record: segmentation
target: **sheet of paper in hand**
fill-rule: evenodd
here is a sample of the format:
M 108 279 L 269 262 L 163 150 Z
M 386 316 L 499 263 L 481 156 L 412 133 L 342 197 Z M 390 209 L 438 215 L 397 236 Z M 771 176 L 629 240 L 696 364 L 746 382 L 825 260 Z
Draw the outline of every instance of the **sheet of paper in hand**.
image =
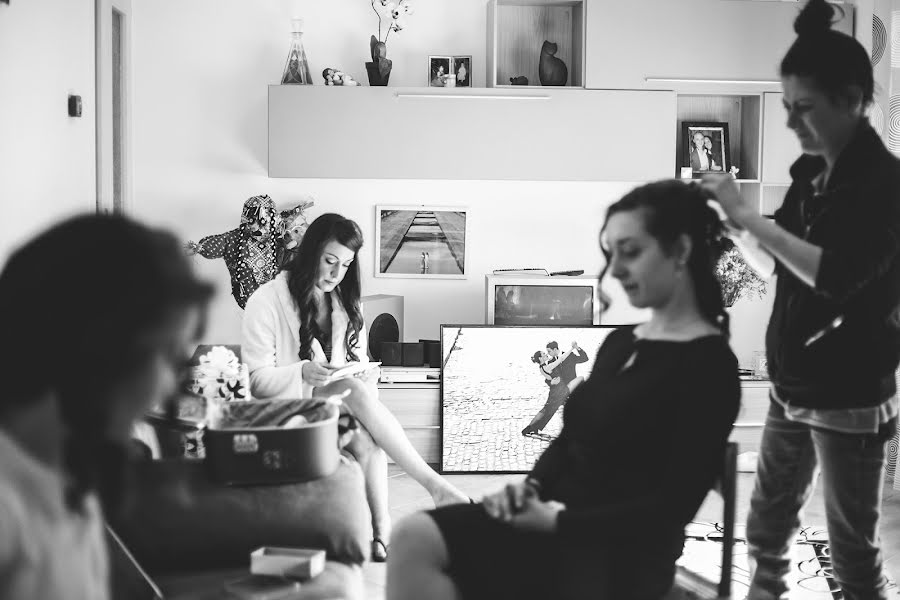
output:
M 352 362 L 332 372 L 331 375 L 332 379 L 338 379 L 356 375 L 376 368 L 380 366 L 381 362 Z

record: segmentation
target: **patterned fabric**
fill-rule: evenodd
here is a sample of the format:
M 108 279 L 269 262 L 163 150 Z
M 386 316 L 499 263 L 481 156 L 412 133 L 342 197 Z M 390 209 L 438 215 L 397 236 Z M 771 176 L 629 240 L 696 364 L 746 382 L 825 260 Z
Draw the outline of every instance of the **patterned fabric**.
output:
M 268 196 L 254 196 L 244 202 L 239 228 L 220 234 L 212 235 L 202 238 L 195 248 L 198 253 L 207 259 L 224 258 L 231 278 L 232 296 L 243 310 L 250 295 L 261 285 L 272 279 L 277 274 L 275 241 L 273 234 L 275 227 L 275 202 Z

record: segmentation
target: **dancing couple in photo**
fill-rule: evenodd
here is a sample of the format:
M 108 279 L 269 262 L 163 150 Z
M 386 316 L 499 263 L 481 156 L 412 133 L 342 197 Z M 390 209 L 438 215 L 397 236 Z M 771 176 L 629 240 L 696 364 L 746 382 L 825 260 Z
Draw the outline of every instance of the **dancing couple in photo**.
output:
M 539 369 L 549 387 L 547 402 L 522 431 L 523 436 L 539 435 L 566 400 L 574 388 L 584 381 L 584 377 L 576 375 L 576 365 L 588 361 L 588 356 L 580 347 L 577 342 L 572 341 L 572 350 L 567 353 L 561 353 L 557 341 L 552 341 L 547 344 L 546 349 L 535 352 L 531 360 L 539 365 Z

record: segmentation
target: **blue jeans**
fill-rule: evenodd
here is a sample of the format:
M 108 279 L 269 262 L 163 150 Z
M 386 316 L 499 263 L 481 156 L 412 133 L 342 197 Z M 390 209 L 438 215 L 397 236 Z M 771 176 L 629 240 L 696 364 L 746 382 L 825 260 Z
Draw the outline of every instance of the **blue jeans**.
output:
M 772 600 L 786 597 L 787 586 L 785 579 L 790 570 L 789 550 L 800 526 L 800 513 L 812 494 L 817 473 L 821 472 L 828 533 L 835 581 L 842 587 L 845 600 L 887 600 L 887 593 L 878 534 L 886 443 L 893 431 L 874 434 L 848 434 L 816 428 L 785 419 L 783 407 L 772 400 L 765 425 L 759 454 L 756 479 L 747 524 L 747 537 L 752 575 L 748 600 Z

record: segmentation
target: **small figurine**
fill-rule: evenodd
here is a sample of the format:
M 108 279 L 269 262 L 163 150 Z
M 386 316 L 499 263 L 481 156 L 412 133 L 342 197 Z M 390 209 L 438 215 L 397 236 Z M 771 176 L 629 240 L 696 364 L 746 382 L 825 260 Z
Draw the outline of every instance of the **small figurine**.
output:
M 565 86 L 568 78 L 568 71 L 567 67 L 563 61 L 554 55 L 558 52 L 558 45 L 545 40 L 541 49 L 539 63 L 539 78 L 542 85 L 547 86 Z
M 729 172 L 732 176 L 733 178 L 737 179 L 737 176 L 740 170 L 740 169 L 733 165 L 730 169 Z
M 325 68 L 322 73 L 326 85 L 331 86 L 357 86 L 362 85 L 351 76 L 337 69 L 331 68 Z
M 525 76 L 518 76 L 516 77 L 510 77 L 510 85 L 528 85 L 530 80 Z

